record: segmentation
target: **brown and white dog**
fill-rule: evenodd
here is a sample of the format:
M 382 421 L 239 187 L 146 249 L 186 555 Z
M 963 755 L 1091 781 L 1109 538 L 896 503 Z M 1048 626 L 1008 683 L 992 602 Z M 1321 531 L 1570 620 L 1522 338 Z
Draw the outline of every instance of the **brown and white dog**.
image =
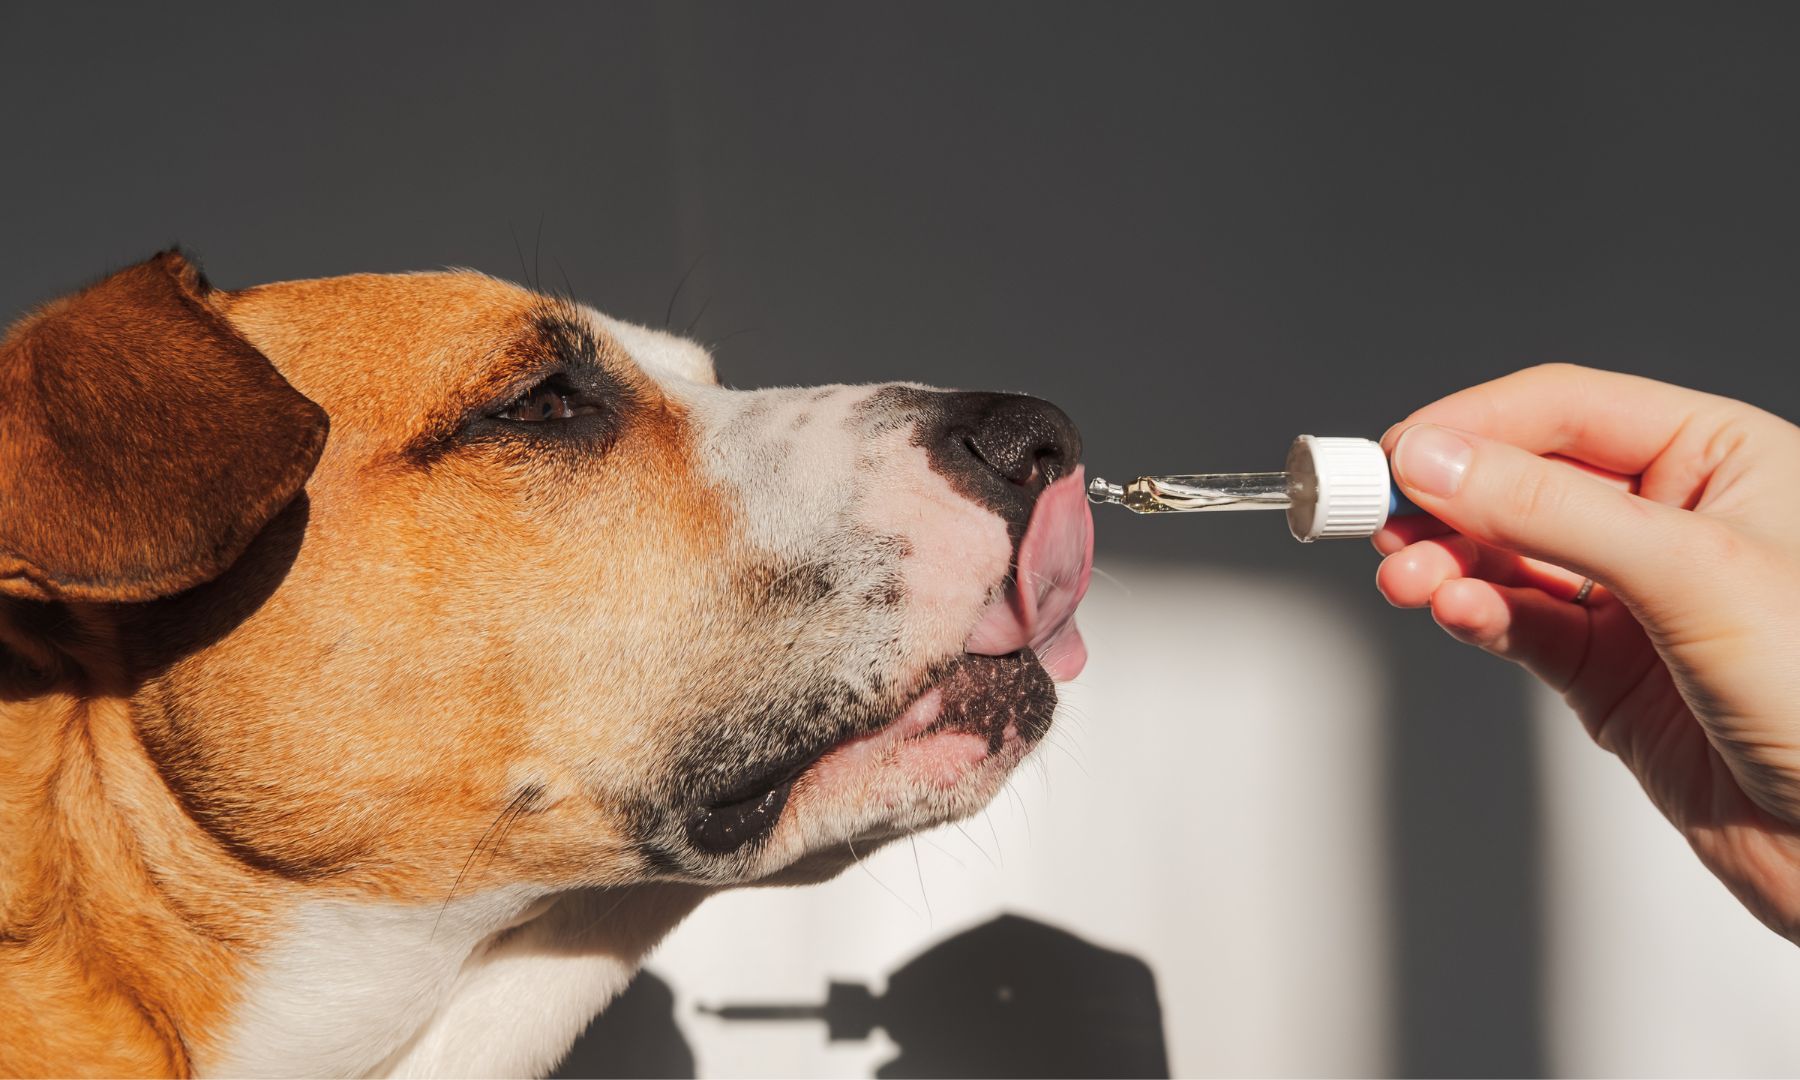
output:
M 888 839 L 980 809 L 1051 724 L 1056 689 L 1085 659 L 1071 616 L 1086 585 L 1093 549 L 1073 426 L 1051 405 L 1026 397 L 896 385 L 735 391 L 717 385 L 707 353 L 692 343 L 472 272 L 355 276 L 217 291 L 178 253 L 165 253 L 23 318 L 0 344 L 0 1074 L 524 1074 L 549 1070 L 663 934 L 711 890 L 827 878 Z

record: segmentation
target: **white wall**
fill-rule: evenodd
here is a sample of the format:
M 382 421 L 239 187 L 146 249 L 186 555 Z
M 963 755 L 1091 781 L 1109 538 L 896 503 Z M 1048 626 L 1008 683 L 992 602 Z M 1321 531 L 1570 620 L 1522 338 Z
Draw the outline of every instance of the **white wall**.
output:
M 1552 1066 L 1558 1073 L 1582 1075 L 1792 1076 L 1800 1071 L 1800 952 L 1759 924 L 1693 856 L 1682 838 L 1652 808 L 1621 763 L 1593 745 L 1572 713 L 1548 690 L 1534 696 L 1546 812 L 1545 852 L 1548 863 L 1546 1024 Z
M 697 1012 L 697 1004 L 822 1000 L 828 978 L 873 984 L 926 947 L 1006 910 L 1035 918 L 1148 962 L 1158 980 L 1171 1065 L 1176 1075 L 1381 1075 L 1392 1071 L 1382 825 L 1385 676 L 1358 629 L 1368 612 L 1323 610 L 1288 581 L 1125 563 L 1096 581 L 1080 617 L 1093 657 L 1049 740 L 985 816 L 878 852 L 865 865 L 822 887 L 744 892 L 709 901 L 651 960 L 677 994 L 677 1015 L 703 1076 L 865 1076 L 895 1052 L 890 1041 L 827 1045 L 822 1024 L 727 1023 Z M 1556 1075 L 1792 1075 L 1800 1066 L 1800 953 L 1761 927 L 1701 868 L 1616 762 L 1593 746 L 1560 702 L 1546 692 L 1530 697 L 1542 784 L 1546 1067 Z
M 1124 565 L 1096 580 L 1079 618 L 1093 655 L 1048 740 L 986 816 L 883 850 L 834 882 L 807 890 L 750 890 L 710 901 L 666 943 L 649 965 L 675 987 L 680 1020 L 703 1076 L 864 1076 L 893 1053 L 891 1043 L 825 1045 L 823 1026 L 728 1023 L 694 1012 L 698 1003 L 822 999 L 828 977 L 881 984 L 883 976 L 938 940 L 1007 910 L 1032 917 L 1147 961 L 1158 979 L 1172 1068 L 1179 1074 L 1380 1073 L 1385 1029 L 1378 763 L 1383 690 L 1357 646 L 1352 613 L 1321 611 L 1283 582 Z

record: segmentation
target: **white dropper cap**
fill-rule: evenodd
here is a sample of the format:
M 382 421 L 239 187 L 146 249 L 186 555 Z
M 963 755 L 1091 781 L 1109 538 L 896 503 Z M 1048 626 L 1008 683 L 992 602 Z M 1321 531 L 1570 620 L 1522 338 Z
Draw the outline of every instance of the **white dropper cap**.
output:
M 1267 510 L 1285 510 L 1292 536 L 1305 543 L 1320 539 L 1367 538 L 1382 528 L 1390 518 L 1421 513 L 1390 480 L 1386 455 L 1378 443 L 1362 438 L 1302 435 L 1292 443 L 1282 472 L 1142 475 L 1122 486 L 1095 476 L 1087 488 L 1090 502 L 1119 505 L 1140 514 Z
M 1378 443 L 1363 438 L 1302 435 L 1293 442 L 1285 463 L 1290 501 L 1286 514 L 1292 536 L 1303 542 L 1325 539 L 1368 537 L 1383 528 L 1394 502 L 1387 457 Z

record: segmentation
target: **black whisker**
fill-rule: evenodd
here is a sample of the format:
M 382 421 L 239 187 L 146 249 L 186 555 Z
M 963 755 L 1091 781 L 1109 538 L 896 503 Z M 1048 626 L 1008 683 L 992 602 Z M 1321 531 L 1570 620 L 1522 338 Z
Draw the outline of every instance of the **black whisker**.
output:
M 703 300 L 697 313 L 683 332 L 685 336 L 691 336 L 694 330 L 704 315 L 710 303 L 710 295 L 703 299 Z
M 534 785 L 523 788 L 508 804 L 481 835 L 463 864 L 435 920 L 431 936 L 434 938 L 443 917 L 466 875 L 485 846 L 497 846 L 504 834 L 526 811 L 530 803 L 536 799 L 541 792 L 540 788 Z M 488 845 L 491 836 L 494 840 L 494 845 Z
M 686 284 L 704 258 L 706 253 L 702 251 L 690 264 L 686 271 L 681 276 L 666 306 L 664 324 L 665 329 L 670 328 L 674 308 Z
M 529 271 L 524 257 L 521 243 L 515 227 L 509 223 L 509 231 L 513 240 L 516 254 L 520 264 L 521 274 L 521 284 L 529 284 Z
M 751 326 L 732 331 L 714 342 L 710 343 L 709 348 L 715 350 L 737 337 L 750 333 L 761 332 L 761 327 Z
M 541 274 L 539 272 L 539 262 L 541 254 L 541 244 L 545 213 L 540 210 L 540 217 L 537 228 L 534 243 L 533 270 L 533 279 L 530 284 L 533 291 L 540 291 Z
M 572 305 L 576 302 L 575 295 L 569 276 L 559 259 L 553 258 L 553 263 L 562 279 L 564 288 L 563 299 Z

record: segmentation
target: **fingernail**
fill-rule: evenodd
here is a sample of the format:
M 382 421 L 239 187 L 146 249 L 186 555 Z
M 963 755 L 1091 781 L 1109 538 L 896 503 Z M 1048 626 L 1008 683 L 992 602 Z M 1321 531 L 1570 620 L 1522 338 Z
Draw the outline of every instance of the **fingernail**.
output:
M 1396 447 L 1393 460 L 1399 479 L 1406 485 L 1432 496 L 1447 498 L 1455 495 L 1462 482 L 1473 453 L 1473 446 L 1461 436 L 1447 429 L 1431 425 L 1416 425 L 1403 433 Z

